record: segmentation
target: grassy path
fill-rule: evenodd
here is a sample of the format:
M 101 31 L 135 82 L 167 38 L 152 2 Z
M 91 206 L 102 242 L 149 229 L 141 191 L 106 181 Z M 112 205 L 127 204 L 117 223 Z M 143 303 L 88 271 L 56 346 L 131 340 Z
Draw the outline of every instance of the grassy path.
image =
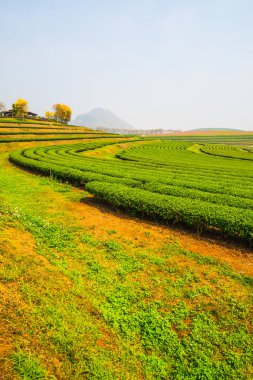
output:
M 204 243 L 195 238 L 161 227 L 122 216 L 94 203 L 88 194 L 50 179 L 32 175 L 8 164 L 7 153 L 0 155 L 0 198 L 1 226 L 0 296 L 4 303 L 0 313 L 1 347 L 0 378 L 7 379 L 218 379 L 249 379 L 253 378 L 252 355 L 252 256 L 209 242 Z M 223 252 L 224 259 L 219 259 Z

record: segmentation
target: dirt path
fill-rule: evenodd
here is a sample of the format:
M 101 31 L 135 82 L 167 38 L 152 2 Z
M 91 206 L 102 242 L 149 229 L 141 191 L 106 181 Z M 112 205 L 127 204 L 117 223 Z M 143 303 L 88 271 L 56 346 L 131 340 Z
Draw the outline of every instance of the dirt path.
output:
M 253 251 L 242 247 L 230 245 L 222 241 L 220 242 L 214 239 L 199 236 L 195 233 L 191 233 L 181 230 L 165 226 L 161 226 L 154 223 L 141 220 L 127 216 L 119 211 L 115 211 L 104 205 L 99 204 L 93 197 L 86 197 L 80 203 L 72 202 L 68 202 L 66 206 L 71 213 L 76 216 L 79 224 L 88 227 L 92 228 L 92 233 L 96 235 L 100 238 L 108 238 L 108 231 L 116 231 L 115 237 L 119 235 L 129 241 L 131 241 L 140 246 L 149 246 L 153 248 L 169 242 L 176 242 L 184 249 L 206 256 L 213 257 L 218 261 L 228 264 L 236 271 L 242 274 L 253 275 Z

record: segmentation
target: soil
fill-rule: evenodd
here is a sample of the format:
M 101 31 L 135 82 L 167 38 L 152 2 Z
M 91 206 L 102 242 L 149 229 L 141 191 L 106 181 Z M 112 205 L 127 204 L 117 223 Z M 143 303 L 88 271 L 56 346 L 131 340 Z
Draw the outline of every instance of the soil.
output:
M 237 272 L 243 274 L 253 276 L 253 250 L 247 249 L 243 247 L 226 243 L 226 242 L 204 236 L 200 236 L 196 233 L 192 233 L 176 228 L 158 225 L 154 223 L 127 216 L 121 212 L 113 210 L 106 206 L 99 204 L 92 196 L 88 196 L 80 202 L 67 202 L 66 206 L 71 213 L 75 215 L 79 225 L 92 228 L 92 233 L 102 239 L 109 239 L 108 231 L 115 231 L 116 233 L 112 235 L 113 239 L 119 235 L 129 241 L 131 241 L 140 246 L 148 246 L 155 248 L 167 243 L 176 242 L 184 249 L 206 256 L 213 257 L 219 262 L 226 263 Z M 77 189 L 74 191 L 81 191 Z

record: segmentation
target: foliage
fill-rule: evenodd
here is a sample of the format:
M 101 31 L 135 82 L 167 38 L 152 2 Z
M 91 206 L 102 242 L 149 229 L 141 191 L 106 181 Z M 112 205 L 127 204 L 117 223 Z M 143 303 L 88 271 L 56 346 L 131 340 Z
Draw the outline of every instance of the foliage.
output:
M 216 156 L 226 157 L 230 158 L 248 160 L 253 160 L 253 152 L 251 149 L 244 147 L 225 145 L 220 144 L 218 145 L 214 144 L 210 144 L 210 145 L 207 144 L 202 147 L 201 146 L 201 151 L 208 154 Z
M 48 111 L 45 112 L 45 117 L 50 120 L 54 118 L 54 112 Z
M 16 102 L 12 105 L 13 115 L 19 118 L 25 118 L 27 114 L 28 110 L 28 104 L 27 100 L 19 98 Z
M 86 189 L 103 201 L 115 206 L 120 207 L 127 211 L 133 211 L 135 215 L 147 216 L 164 222 L 184 225 L 198 230 L 198 231 L 216 228 L 222 231 L 229 237 L 240 238 L 249 244 L 253 242 L 253 212 L 246 210 L 239 210 L 235 208 L 224 206 L 217 206 L 207 202 L 189 199 L 178 198 L 173 196 L 167 196 L 153 193 L 140 189 L 131 189 L 130 187 L 119 184 L 114 184 L 98 182 L 94 182 L 86 184 Z
M 69 122 L 71 118 L 72 112 L 71 108 L 69 106 L 62 104 L 58 103 L 53 106 L 54 112 L 54 116 L 56 120 L 63 123 L 67 123 Z

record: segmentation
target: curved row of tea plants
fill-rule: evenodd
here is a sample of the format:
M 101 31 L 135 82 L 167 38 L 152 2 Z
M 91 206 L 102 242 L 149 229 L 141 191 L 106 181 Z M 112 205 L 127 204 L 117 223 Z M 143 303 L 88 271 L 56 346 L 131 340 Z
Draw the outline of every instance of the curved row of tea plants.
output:
M 163 136 L 160 138 L 164 140 L 181 141 L 185 141 L 202 143 L 231 144 L 235 145 L 239 144 L 245 144 L 243 145 L 252 144 L 253 142 L 253 133 L 246 133 L 242 134 L 230 134 L 210 135 L 206 134 L 202 135 L 195 135 L 197 134 L 187 135 L 188 134 L 182 135 Z
M 24 119 L 16 118 L 0 118 L 0 124 L 18 124 L 23 125 L 23 126 L 27 124 L 46 125 L 57 125 L 68 126 L 67 124 L 63 124 L 55 121 L 52 122 L 47 120 L 43 121 L 44 120 L 29 119 L 27 118 L 23 120 Z
M 47 141 L 85 139 L 89 138 L 90 139 L 101 137 L 102 138 L 107 138 L 111 135 L 100 131 L 94 130 L 84 127 L 64 125 L 59 123 L 50 123 L 46 121 L 28 120 L 23 121 L 12 119 L 0 119 L 0 143 L 28 142 L 35 141 Z
M 0 130 L 0 136 L 5 136 L 12 135 L 10 136 L 21 135 L 68 135 L 81 135 L 79 136 L 86 135 L 91 135 L 100 136 L 100 135 L 104 137 L 105 135 L 106 134 L 102 132 L 88 131 L 70 131 L 72 130 L 62 131 L 62 129 L 59 131 L 54 131 L 56 130 L 50 131 L 52 130 L 43 131 L 45 130 L 27 131 L 17 131 L 13 132 L 7 131 L 1 132 Z
M 209 144 L 211 145 L 204 145 L 204 146 L 200 148 L 202 152 L 212 155 L 224 157 L 240 159 L 247 160 L 253 160 L 253 153 L 250 149 L 246 149 L 242 147 L 237 147 L 228 145 L 218 144 L 220 145 L 213 144 Z
M 181 198 L 154 193 L 140 189 L 132 189 L 128 186 L 117 184 L 94 182 L 87 183 L 86 189 L 103 201 L 114 206 L 120 207 L 127 211 L 132 211 L 136 215 L 151 217 L 166 223 L 180 224 L 188 227 L 192 227 L 196 229 L 200 232 L 215 229 L 222 231 L 229 237 L 243 239 L 249 243 L 253 242 L 253 211 L 241 210 L 239 213 L 237 208 L 219 205 L 220 206 L 206 202 L 185 198 Z
M 64 136 L 54 137 L 33 137 L 25 138 L 27 137 L 21 138 L 23 137 L 15 138 L 8 138 L 0 139 L 0 143 L 5 143 L 20 142 L 24 142 L 43 141 L 55 141 L 74 140 L 95 139 L 101 138 L 105 139 L 113 137 L 109 135 L 90 136 L 89 134 L 84 134 L 82 135 L 78 134 L 78 136 L 69 136 L 66 134 L 62 135 Z
M 69 145 L 32 148 L 16 151 L 10 154 L 10 160 L 24 167 L 80 185 L 95 181 L 87 186 L 88 190 L 94 193 L 100 199 L 113 205 L 121 207 L 138 215 L 144 215 L 168 223 L 174 223 L 183 225 L 199 230 L 219 230 L 229 237 L 242 239 L 248 244 L 253 243 L 253 163 L 249 161 L 211 156 L 203 153 L 198 148 L 195 152 L 192 144 L 188 142 L 156 142 L 134 146 L 118 154 L 117 158 L 108 160 L 84 155 L 88 150 L 100 148 L 108 144 L 117 143 L 107 137 L 106 141 L 84 143 Z

